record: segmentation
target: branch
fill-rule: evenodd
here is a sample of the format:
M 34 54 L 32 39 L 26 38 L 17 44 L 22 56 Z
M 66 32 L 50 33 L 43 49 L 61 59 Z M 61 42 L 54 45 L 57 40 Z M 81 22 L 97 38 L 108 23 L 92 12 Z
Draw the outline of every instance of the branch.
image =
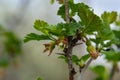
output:
M 80 45 L 84 43 L 76 43 L 74 46 Z
M 68 55 L 66 57 L 68 58 L 68 62 L 69 76 L 69 80 L 74 80 L 74 76 L 75 72 L 73 65 L 72 59 L 72 55 L 73 47 L 74 47 L 72 41 L 72 40 L 71 38 L 68 42 L 68 44 L 66 48 L 67 50 L 65 53 L 65 55 Z M 68 3 L 69 5 L 69 0 L 65 0 L 65 13 L 66 19 L 66 23 L 70 23 L 69 11 L 69 7 Z
M 80 71 L 80 74 L 77 80 L 82 80 L 82 77 L 88 67 L 92 61 L 92 59 L 91 57 L 83 68 L 80 68 L 79 73 Z
M 67 51 L 65 54 L 68 56 L 66 56 L 68 59 L 68 63 L 69 75 L 69 80 L 74 80 L 74 74 L 76 73 L 74 69 L 72 60 L 72 56 L 73 46 L 74 48 L 72 41 L 69 41 Z
M 66 21 L 68 24 L 70 22 L 69 11 L 69 4 L 68 6 L 69 0 L 65 0 L 65 9 Z

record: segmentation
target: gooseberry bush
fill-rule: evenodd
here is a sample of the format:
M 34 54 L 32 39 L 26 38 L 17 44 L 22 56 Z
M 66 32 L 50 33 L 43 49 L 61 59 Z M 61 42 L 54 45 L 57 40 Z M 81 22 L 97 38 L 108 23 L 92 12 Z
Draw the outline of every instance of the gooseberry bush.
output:
M 74 0 L 57 0 L 60 5 L 57 15 L 61 16 L 61 18 L 65 21 L 55 25 L 51 25 L 46 22 L 42 20 L 36 20 L 34 23 L 34 28 L 38 31 L 42 32 L 42 34 L 38 34 L 34 33 L 27 34 L 24 39 L 24 42 L 29 42 L 27 41 L 35 40 L 39 41 L 44 40 L 48 41 L 49 40 L 51 42 L 43 44 L 45 47 L 44 52 L 50 51 L 48 53 L 49 57 L 53 52 L 53 51 L 56 47 L 60 47 L 62 49 L 62 53 L 57 53 L 59 54 L 59 58 L 63 59 L 68 64 L 69 76 L 68 80 L 74 80 L 74 75 L 78 72 L 81 74 L 79 75 L 83 74 L 88 67 L 92 60 L 96 60 L 98 57 L 105 56 L 105 59 L 113 64 L 113 69 L 111 70 L 111 74 L 108 74 L 104 66 L 100 65 L 94 66 L 96 67 L 90 68 L 99 76 L 94 80 L 112 80 L 113 76 L 115 72 L 118 68 L 118 63 L 120 60 L 120 50 L 119 52 L 120 44 L 120 28 L 117 26 L 120 26 L 120 21 L 118 15 L 118 13 L 114 11 L 110 12 L 108 12 L 106 11 L 99 16 L 94 13 L 94 10 L 87 5 L 83 3 L 74 3 Z M 73 49 L 76 46 L 84 44 L 82 43 L 86 44 L 86 51 L 89 53 L 82 56 L 78 56 L 74 54 Z M 79 67 L 79 71 L 78 71 L 75 69 L 73 64 L 77 65 Z M 111 24 L 117 27 L 116 29 L 112 29 L 111 26 Z M 79 21 L 74 18 L 74 16 L 75 16 L 79 17 Z M 51 0 L 52 5 L 53 4 L 55 0 Z M 113 46 L 113 45 L 117 47 L 117 51 Z M 40 78 L 37 80 L 41 80 Z
M 2 26 L 0 24 L 0 68 L 6 69 L 8 67 L 12 64 L 16 67 L 18 67 L 18 59 L 17 61 L 18 56 L 21 56 L 22 54 L 22 40 L 12 31 L 6 29 Z

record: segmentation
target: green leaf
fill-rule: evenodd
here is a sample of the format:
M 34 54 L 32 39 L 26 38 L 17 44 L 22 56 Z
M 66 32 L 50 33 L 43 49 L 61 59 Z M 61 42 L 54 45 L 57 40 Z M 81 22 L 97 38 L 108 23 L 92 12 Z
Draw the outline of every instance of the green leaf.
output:
M 39 77 L 35 80 L 44 80 L 40 77 Z
M 48 30 L 49 34 L 54 35 L 58 37 L 63 36 L 72 36 L 76 34 L 77 29 L 78 29 L 82 26 L 78 23 L 68 23 L 70 24 L 66 23 L 60 23 L 55 26 L 52 26 L 48 28 L 45 29 Z
M 88 54 L 86 54 L 79 59 L 82 60 L 85 62 L 89 59 L 90 55 Z
M 60 15 L 65 21 L 65 5 L 62 5 L 59 9 L 57 13 L 57 15 Z
M 101 38 L 99 37 L 94 38 L 96 39 L 90 38 L 91 42 L 92 40 L 96 45 L 97 43 L 97 45 L 101 43 Z
M 102 29 L 103 27 L 102 22 L 99 17 L 95 14 L 94 14 L 92 10 L 90 10 L 90 8 L 86 5 L 83 3 L 79 3 L 77 4 L 78 10 L 78 16 L 79 16 L 84 27 L 83 32 L 83 33 L 87 33 L 90 34 L 94 32 L 92 31 L 98 31 Z
M 72 36 L 76 34 L 77 29 L 78 29 L 82 26 L 78 23 L 72 23 L 66 24 L 68 23 L 64 24 L 58 24 L 58 27 L 61 27 L 65 29 L 66 31 L 67 32 L 63 35 L 68 36 Z
M 108 80 L 108 73 L 104 66 L 100 65 L 96 65 L 98 66 L 95 66 L 91 68 L 89 68 L 99 76 L 94 80 Z
M 83 67 L 88 59 L 89 59 L 90 55 L 88 54 L 86 54 L 80 58 L 78 63 L 80 67 Z
M 97 75 L 102 76 L 105 74 L 105 70 L 106 70 L 104 66 L 100 65 L 98 65 L 96 66 L 92 68 L 91 67 L 92 71 L 94 71 Z
M 25 42 L 27 42 L 33 40 L 38 40 L 36 41 L 43 40 L 50 40 L 50 38 L 48 36 L 44 35 L 40 35 L 33 33 L 28 34 L 25 38 L 24 41 Z
M 106 11 L 101 15 L 103 16 L 101 16 L 103 20 L 106 24 L 110 24 L 116 21 L 117 17 L 117 12 L 114 11 L 110 12 L 106 12 Z
M 45 29 L 47 30 L 49 34 L 59 37 L 60 36 L 65 36 L 67 32 L 66 31 L 65 25 L 62 23 L 60 23 L 54 26 L 50 26 Z
M 97 78 L 93 80 L 103 80 L 103 78 L 101 77 L 97 77 Z
M 113 30 L 113 32 L 115 36 L 115 44 L 116 44 L 119 49 L 120 47 L 120 29 L 119 31 L 117 30 Z
M 72 61 L 77 65 L 78 65 L 79 59 L 76 55 L 72 55 Z
M 74 0 L 68 0 L 73 3 L 74 3 Z
M 107 40 L 111 40 L 115 38 L 115 36 L 112 31 L 110 27 L 111 26 L 109 26 L 105 24 L 104 23 L 104 28 L 102 30 L 98 31 L 98 35 L 101 39 L 103 41 Z M 103 36 L 103 34 L 104 34 L 104 35 Z
M 43 26 L 44 27 L 48 26 L 48 23 L 44 21 L 38 20 L 36 20 L 34 24 L 34 28 L 38 30 L 41 30 Z
M 67 64 L 68 62 L 67 56 L 66 58 L 64 55 L 63 55 L 62 55 L 57 58 L 62 59 L 66 62 Z
M 50 3 L 53 4 L 54 2 L 54 0 L 50 0 Z
M 106 30 L 101 31 L 99 34 L 101 36 L 101 40 L 102 42 L 106 40 L 111 40 L 115 38 L 115 37 L 112 31 L 110 31 L 106 29 Z M 109 32 L 106 32 L 107 31 Z M 103 34 L 104 34 L 104 35 L 103 36 Z
M 74 36 L 75 35 L 77 30 L 82 28 L 81 24 L 79 23 L 70 23 L 69 23 L 67 28 L 66 26 L 67 32 L 67 36 Z
M 62 31 L 61 27 L 58 31 L 58 27 L 55 25 L 47 25 L 49 24 L 45 22 L 40 20 L 36 20 L 34 24 L 34 28 L 42 32 L 43 34 L 48 36 L 53 35 L 57 36 L 61 34 L 61 29 Z
M 114 39 L 115 37 L 115 36 L 112 31 L 110 27 L 110 24 L 114 22 L 115 21 L 117 17 L 117 13 L 115 12 L 110 12 L 112 13 L 108 12 L 104 12 L 101 16 L 103 20 L 103 26 L 104 28 L 98 32 L 99 37 L 100 35 L 101 41 L 110 40 Z M 103 36 L 103 34 L 104 34 L 104 35 Z
M 114 23 L 118 26 L 120 26 L 120 20 L 118 20 Z
M 40 20 L 36 20 L 34 24 L 34 28 L 37 30 L 38 30 L 47 35 L 49 35 L 48 31 L 45 29 L 45 28 L 49 26 L 47 22 Z
M 120 52 L 116 52 L 113 50 L 108 51 L 102 52 L 105 54 L 105 58 L 109 61 L 113 62 L 117 62 L 120 61 Z
M 113 34 L 114 33 L 116 38 L 119 39 L 120 42 L 120 30 L 113 30 Z
M 88 12 L 91 12 L 89 7 L 83 3 L 79 3 L 75 5 L 77 6 L 74 8 L 77 8 L 78 15 L 80 18 L 83 24 L 87 24 L 88 20 L 87 22 L 88 15 L 86 15 L 90 13 Z

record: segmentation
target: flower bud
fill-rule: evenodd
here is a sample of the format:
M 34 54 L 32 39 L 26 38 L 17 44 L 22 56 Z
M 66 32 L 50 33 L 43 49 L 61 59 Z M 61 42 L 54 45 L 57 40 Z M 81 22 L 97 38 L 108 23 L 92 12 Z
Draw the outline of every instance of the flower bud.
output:
M 89 45 L 88 47 L 87 45 L 87 50 L 92 58 L 95 59 L 97 58 L 99 54 L 98 53 L 98 52 L 93 45 Z
M 79 67 L 82 68 L 85 66 L 85 63 L 82 59 L 79 63 Z

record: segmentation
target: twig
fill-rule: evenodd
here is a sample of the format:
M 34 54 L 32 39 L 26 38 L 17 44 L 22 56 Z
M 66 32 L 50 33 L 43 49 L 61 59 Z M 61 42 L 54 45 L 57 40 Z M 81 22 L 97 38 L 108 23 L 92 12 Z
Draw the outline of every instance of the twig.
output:
M 75 46 L 83 44 L 84 43 L 76 43 Z
M 66 55 L 63 53 L 56 53 L 54 54 L 61 55 Z
M 73 67 L 72 54 L 73 49 L 74 45 L 73 47 L 74 43 L 73 41 L 72 43 L 72 37 L 68 37 L 68 43 L 66 47 L 64 48 L 63 53 L 64 51 L 64 55 L 68 60 L 68 64 L 69 76 L 69 80 L 74 80 L 74 76 L 76 72 L 75 71 L 74 67 Z
M 69 4 L 68 6 L 69 0 L 65 0 L 65 9 L 66 21 L 68 24 L 70 22 L 69 11 Z
M 92 59 L 91 57 L 83 68 L 80 68 L 79 73 L 80 71 L 80 74 L 77 80 L 82 80 L 82 77 L 88 67 L 92 61 Z

